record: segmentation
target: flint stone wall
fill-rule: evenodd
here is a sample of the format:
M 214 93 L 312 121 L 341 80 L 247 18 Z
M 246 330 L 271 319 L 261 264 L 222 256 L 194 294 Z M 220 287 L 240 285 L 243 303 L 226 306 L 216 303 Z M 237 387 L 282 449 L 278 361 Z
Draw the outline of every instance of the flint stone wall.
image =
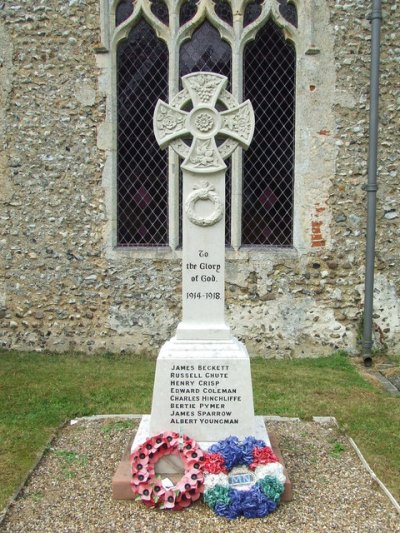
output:
M 10 0 L 0 4 L 0 239 L 1 261 L 0 303 L 0 345 L 8 349 L 157 352 L 161 344 L 173 335 L 180 316 L 181 267 L 179 253 L 147 253 L 109 248 L 111 210 L 107 196 L 111 180 L 107 155 L 109 140 L 104 83 L 104 56 L 98 52 L 101 37 L 98 0 Z M 302 221 L 309 233 L 309 245 L 302 250 L 227 251 L 226 284 L 227 321 L 252 354 L 282 357 L 326 354 L 338 349 L 358 351 L 362 312 L 366 217 L 366 194 L 361 187 L 367 180 L 369 68 L 370 62 L 370 27 L 365 0 L 328 0 L 323 10 L 333 41 L 335 72 L 325 73 L 334 79 L 333 129 L 318 131 L 322 148 L 324 140 L 334 147 L 334 171 L 321 186 L 321 199 L 313 218 Z M 399 197 L 398 181 L 400 142 L 399 38 L 400 10 L 397 0 L 386 0 L 383 5 L 379 165 L 376 278 L 374 318 L 377 349 L 386 345 L 390 351 L 400 347 Z

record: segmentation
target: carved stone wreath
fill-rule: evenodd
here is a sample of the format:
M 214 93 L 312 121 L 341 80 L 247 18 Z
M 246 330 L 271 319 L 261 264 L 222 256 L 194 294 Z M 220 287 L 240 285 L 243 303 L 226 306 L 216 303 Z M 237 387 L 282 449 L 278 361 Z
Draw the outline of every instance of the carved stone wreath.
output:
M 200 186 L 194 186 L 194 191 L 189 194 L 185 202 L 185 211 L 190 221 L 195 224 L 204 227 L 214 225 L 222 219 L 224 212 L 223 204 L 218 194 L 214 192 L 215 188 L 208 181 L 202 181 Z M 214 205 L 214 210 L 209 216 L 201 216 L 195 213 L 195 204 L 200 200 L 210 200 Z
M 183 90 L 168 104 L 159 99 L 154 114 L 154 130 L 157 141 L 162 149 L 171 146 L 183 159 L 182 168 L 195 173 L 211 174 L 226 169 L 224 161 L 239 145 L 246 149 L 249 145 L 254 134 L 254 113 L 250 101 L 239 104 L 233 96 L 225 90 L 228 81 L 226 77 L 215 73 L 193 73 L 182 77 Z M 192 138 L 190 146 L 182 140 Z M 217 137 L 225 141 L 218 145 L 216 141 Z M 227 110 L 221 111 L 217 103 L 221 104 Z M 185 110 L 191 102 L 193 108 L 189 111 Z

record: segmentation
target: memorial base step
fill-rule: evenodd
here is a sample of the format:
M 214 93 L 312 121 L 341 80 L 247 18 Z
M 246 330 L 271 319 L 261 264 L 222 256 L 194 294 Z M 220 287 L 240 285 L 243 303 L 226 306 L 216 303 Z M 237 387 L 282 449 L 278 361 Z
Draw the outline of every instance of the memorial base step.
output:
M 150 426 L 150 415 L 144 415 L 135 436 L 125 451 L 113 477 L 112 482 L 112 497 L 116 500 L 134 500 L 136 496 L 133 493 L 131 487 L 131 473 L 130 456 L 132 451 L 144 441 L 151 436 L 148 431 Z M 182 467 L 178 460 L 174 461 L 175 457 L 171 456 L 168 458 L 163 458 L 157 462 L 156 471 L 162 478 L 167 477 L 175 484 L 182 477 L 183 473 Z M 265 424 L 262 417 L 255 417 L 256 421 L 256 431 L 254 436 L 258 439 L 262 439 L 266 444 L 270 446 L 275 454 L 279 459 L 282 465 L 285 466 L 283 460 L 277 439 L 273 434 L 268 434 Z M 286 481 L 283 495 L 282 493 L 281 502 L 287 502 L 292 500 L 292 485 L 285 468 Z M 207 449 L 214 442 L 198 442 L 202 449 Z

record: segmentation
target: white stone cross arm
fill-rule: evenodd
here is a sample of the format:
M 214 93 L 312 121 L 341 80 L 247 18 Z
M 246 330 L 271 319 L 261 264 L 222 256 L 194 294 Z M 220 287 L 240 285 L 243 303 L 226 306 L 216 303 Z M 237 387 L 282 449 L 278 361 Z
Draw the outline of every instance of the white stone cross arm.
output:
M 181 168 L 196 173 L 210 174 L 226 169 L 224 161 L 234 150 L 239 145 L 244 148 L 248 147 L 253 136 L 255 123 L 253 109 L 249 100 L 239 105 L 232 96 L 225 89 L 228 79 L 218 74 L 210 73 L 193 73 L 182 77 L 184 90 L 169 104 L 159 100 L 154 113 L 154 130 L 157 141 L 162 149 L 170 146 L 184 158 Z M 222 103 L 226 110 L 220 111 L 218 103 Z M 217 138 L 226 141 L 221 144 L 217 145 Z M 192 106 L 190 110 L 183 109 L 189 105 L 191 101 Z M 190 146 L 183 141 L 189 140 Z

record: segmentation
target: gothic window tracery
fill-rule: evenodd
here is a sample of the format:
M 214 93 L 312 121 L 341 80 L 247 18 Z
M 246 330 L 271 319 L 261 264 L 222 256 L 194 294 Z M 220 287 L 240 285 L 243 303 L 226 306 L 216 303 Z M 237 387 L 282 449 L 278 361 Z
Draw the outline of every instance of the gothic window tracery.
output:
M 115 44 L 117 63 L 116 89 L 117 105 L 117 246 L 161 246 L 180 247 L 180 191 L 176 169 L 179 163 L 177 156 L 159 151 L 152 129 L 152 116 L 157 99 L 171 99 L 180 89 L 180 77 L 194 71 L 212 71 L 228 76 L 230 90 L 239 101 L 250 98 L 256 111 L 256 127 L 255 138 L 249 152 L 243 156 L 239 150 L 228 163 L 226 198 L 226 243 L 236 249 L 242 246 L 292 246 L 293 239 L 294 130 L 296 53 L 292 42 L 298 25 L 297 10 L 293 0 L 187 0 L 179 4 L 174 0 L 114 0 L 114 26 L 111 30 Z

